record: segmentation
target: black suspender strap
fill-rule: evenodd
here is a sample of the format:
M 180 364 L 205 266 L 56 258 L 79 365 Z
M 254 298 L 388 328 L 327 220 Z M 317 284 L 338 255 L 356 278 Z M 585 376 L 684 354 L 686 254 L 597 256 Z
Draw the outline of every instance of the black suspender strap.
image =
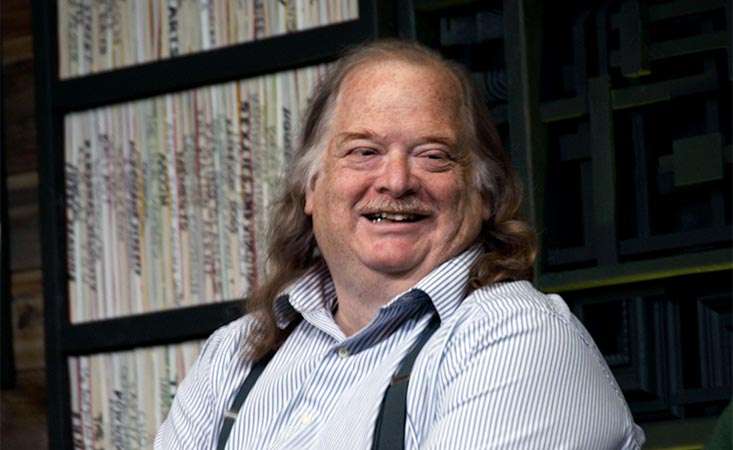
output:
M 424 345 L 438 328 L 440 324 L 439 315 L 435 313 L 410 350 L 401 362 L 386 391 L 375 427 L 372 450 L 396 450 L 404 448 L 404 436 L 406 421 L 406 403 L 409 380 L 413 365 Z
M 274 354 L 273 352 L 267 354 L 255 363 L 243 383 L 240 387 L 232 404 L 231 408 L 224 413 L 224 418 L 217 445 L 217 450 L 223 450 L 225 447 L 232 428 L 241 407 L 249 393 L 259 377 L 262 373 Z
M 409 379 L 414 363 L 422 348 L 439 326 L 440 320 L 436 313 L 401 362 L 387 389 L 381 406 L 374 433 L 372 450 L 395 450 L 404 448 L 404 435 L 406 419 L 406 402 Z M 255 363 L 238 391 L 230 409 L 225 412 L 224 419 L 217 443 L 217 450 L 224 450 L 232 428 L 240 409 L 253 386 L 273 356 L 273 351 Z

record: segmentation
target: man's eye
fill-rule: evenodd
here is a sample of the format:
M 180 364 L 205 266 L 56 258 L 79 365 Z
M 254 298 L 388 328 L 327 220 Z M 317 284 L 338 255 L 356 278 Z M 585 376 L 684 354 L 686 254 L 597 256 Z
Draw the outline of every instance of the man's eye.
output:
M 442 171 L 447 170 L 451 167 L 453 160 L 447 152 L 439 150 L 431 150 L 419 154 L 420 160 L 424 163 L 422 164 L 427 170 L 436 171 Z
M 431 161 L 440 162 L 450 162 L 453 160 L 447 152 L 439 150 L 433 151 L 427 151 L 420 154 L 421 157 Z
M 372 156 L 378 154 L 378 153 L 375 149 L 366 147 L 360 147 L 351 151 L 351 154 L 355 156 L 364 157 Z

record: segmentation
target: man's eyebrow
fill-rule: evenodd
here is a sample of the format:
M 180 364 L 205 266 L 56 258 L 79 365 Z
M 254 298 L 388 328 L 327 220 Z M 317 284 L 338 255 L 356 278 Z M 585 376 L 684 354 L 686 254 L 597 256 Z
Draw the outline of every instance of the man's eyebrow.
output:
M 370 130 L 362 130 L 364 131 L 348 132 L 343 132 L 336 135 L 335 138 L 337 145 L 340 145 L 347 141 L 363 139 L 366 140 L 372 140 L 379 139 L 379 136 L 374 132 Z
M 375 140 L 377 141 L 382 140 L 382 136 L 370 130 L 362 130 L 364 131 L 348 132 L 343 132 L 336 135 L 335 138 L 337 145 L 341 145 L 345 142 L 362 139 L 367 140 Z M 456 139 L 452 137 L 444 135 L 427 135 L 419 138 L 415 143 L 415 145 L 420 145 L 428 143 L 435 143 L 444 145 L 450 147 L 456 146 Z
M 442 144 L 449 147 L 452 147 L 456 145 L 456 139 L 449 136 L 439 135 L 431 135 L 425 136 L 420 138 L 416 143 L 418 145 L 429 143 L 435 143 Z

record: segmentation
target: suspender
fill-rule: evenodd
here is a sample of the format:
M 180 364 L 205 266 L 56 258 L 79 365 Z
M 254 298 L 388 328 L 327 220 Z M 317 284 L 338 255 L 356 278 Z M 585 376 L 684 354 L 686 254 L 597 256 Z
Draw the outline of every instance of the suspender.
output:
M 404 437 L 406 418 L 406 402 L 409 379 L 415 361 L 422 348 L 439 326 L 440 322 L 439 317 L 436 312 L 431 319 L 426 328 L 421 333 L 417 340 L 402 361 L 387 388 L 376 423 L 372 450 L 395 450 L 404 448 Z
M 387 389 L 381 406 L 375 429 L 372 450 L 395 450 L 404 448 L 404 432 L 406 417 L 406 401 L 409 379 L 413 365 L 422 348 L 439 326 L 440 322 L 439 317 L 435 314 L 420 335 L 400 364 Z M 224 450 L 231 430 L 241 407 L 250 391 L 274 354 L 270 352 L 254 364 L 249 374 L 240 387 L 230 409 L 225 412 L 224 419 L 217 445 L 217 450 Z
M 250 391 L 274 354 L 273 352 L 267 354 L 255 363 L 251 369 L 250 372 L 240 387 L 235 398 L 231 408 L 224 413 L 224 419 L 217 445 L 217 450 L 224 450 L 233 425 L 236 419 L 240 409 Z

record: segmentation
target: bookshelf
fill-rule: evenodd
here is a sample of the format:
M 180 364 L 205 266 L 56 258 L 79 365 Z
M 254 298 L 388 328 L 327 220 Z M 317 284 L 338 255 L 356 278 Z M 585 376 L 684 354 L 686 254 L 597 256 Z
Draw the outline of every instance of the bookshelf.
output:
M 76 323 L 70 322 L 67 256 L 67 214 L 65 169 L 65 118 L 75 113 L 148 98 L 325 63 L 333 59 L 346 47 L 371 38 L 394 34 L 399 3 L 358 0 L 358 18 L 314 28 L 160 60 L 62 79 L 59 75 L 58 2 L 33 1 L 34 49 L 36 54 L 38 135 L 40 152 L 40 200 L 41 206 L 45 304 L 49 445 L 55 449 L 69 449 L 84 445 L 72 429 L 71 405 L 79 400 L 70 393 L 69 360 L 77 371 L 81 361 L 97 361 L 101 354 L 129 354 L 130 350 L 176 344 L 205 338 L 215 329 L 241 315 L 241 300 L 237 299 L 141 314 Z

